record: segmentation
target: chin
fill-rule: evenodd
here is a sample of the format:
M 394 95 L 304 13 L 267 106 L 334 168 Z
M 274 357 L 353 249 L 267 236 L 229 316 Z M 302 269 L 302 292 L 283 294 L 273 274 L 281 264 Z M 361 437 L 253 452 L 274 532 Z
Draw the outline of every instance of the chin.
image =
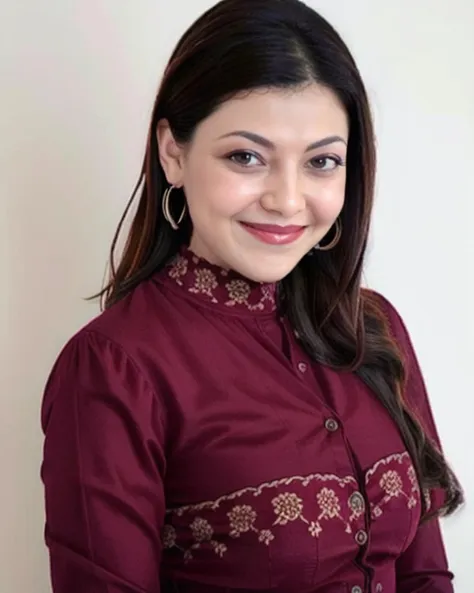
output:
M 259 265 L 251 264 L 242 269 L 241 273 L 250 280 L 262 283 L 276 283 L 280 281 L 292 271 L 296 265 L 297 261 L 294 265 L 286 265 L 276 266 L 271 264 L 265 265 L 263 263 Z

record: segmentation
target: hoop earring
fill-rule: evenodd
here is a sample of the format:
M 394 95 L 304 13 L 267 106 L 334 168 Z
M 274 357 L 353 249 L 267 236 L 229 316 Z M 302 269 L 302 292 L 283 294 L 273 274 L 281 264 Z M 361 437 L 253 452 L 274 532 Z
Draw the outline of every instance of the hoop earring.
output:
M 184 205 L 180 216 L 177 222 L 174 219 L 172 215 L 170 210 L 169 199 L 172 192 L 176 187 L 172 185 L 168 188 L 167 188 L 163 195 L 162 202 L 162 211 L 165 218 L 171 226 L 173 230 L 178 230 L 180 224 L 184 218 L 186 211 L 186 205 Z
M 335 234 L 333 239 L 327 245 L 321 246 L 320 244 L 316 245 L 314 249 L 321 251 L 328 251 L 334 248 L 339 242 L 342 235 L 342 224 L 338 217 L 335 224 Z

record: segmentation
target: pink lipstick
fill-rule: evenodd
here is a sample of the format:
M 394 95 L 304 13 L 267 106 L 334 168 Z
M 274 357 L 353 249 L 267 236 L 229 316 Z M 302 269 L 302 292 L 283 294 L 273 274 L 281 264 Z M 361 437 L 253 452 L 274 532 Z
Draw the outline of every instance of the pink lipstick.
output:
M 293 225 L 283 226 L 268 224 L 263 224 L 240 222 L 241 226 L 248 232 L 256 238 L 265 243 L 273 245 L 282 245 L 289 244 L 297 240 L 304 232 L 306 227 Z

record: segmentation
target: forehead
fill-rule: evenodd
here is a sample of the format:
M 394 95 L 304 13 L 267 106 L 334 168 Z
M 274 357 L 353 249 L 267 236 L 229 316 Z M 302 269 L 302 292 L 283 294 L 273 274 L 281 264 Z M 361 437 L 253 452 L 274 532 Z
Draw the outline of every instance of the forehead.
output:
M 322 137 L 336 134 L 347 138 L 349 126 L 346 112 L 341 102 L 333 91 L 321 85 L 314 83 L 297 89 L 260 89 L 241 94 L 225 102 L 199 126 L 197 132 L 202 138 L 213 139 L 234 130 L 246 130 L 261 134 L 278 143 L 297 139 L 302 143 L 309 143 Z

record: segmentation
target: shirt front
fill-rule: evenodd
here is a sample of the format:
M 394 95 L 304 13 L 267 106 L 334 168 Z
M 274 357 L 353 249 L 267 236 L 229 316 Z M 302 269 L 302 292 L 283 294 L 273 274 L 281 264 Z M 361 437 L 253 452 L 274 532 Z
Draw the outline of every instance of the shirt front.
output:
M 275 286 L 250 282 L 235 273 L 216 268 L 184 249 L 174 262 L 81 330 L 62 351 L 47 383 L 43 406 L 43 424 L 46 436 L 42 475 L 46 486 L 47 536 L 54 593 L 156 593 L 160 591 L 213 593 L 270 591 L 289 593 L 449 593 L 453 590 L 437 519 L 420 526 L 421 495 L 416 474 L 396 425 L 371 390 L 354 374 L 337 372 L 308 358 L 291 327 L 276 309 Z M 393 307 L 380 297 L 409 368 L 405 398 L 432 438 L 437 437 L 423 381 L 407 331 Z

